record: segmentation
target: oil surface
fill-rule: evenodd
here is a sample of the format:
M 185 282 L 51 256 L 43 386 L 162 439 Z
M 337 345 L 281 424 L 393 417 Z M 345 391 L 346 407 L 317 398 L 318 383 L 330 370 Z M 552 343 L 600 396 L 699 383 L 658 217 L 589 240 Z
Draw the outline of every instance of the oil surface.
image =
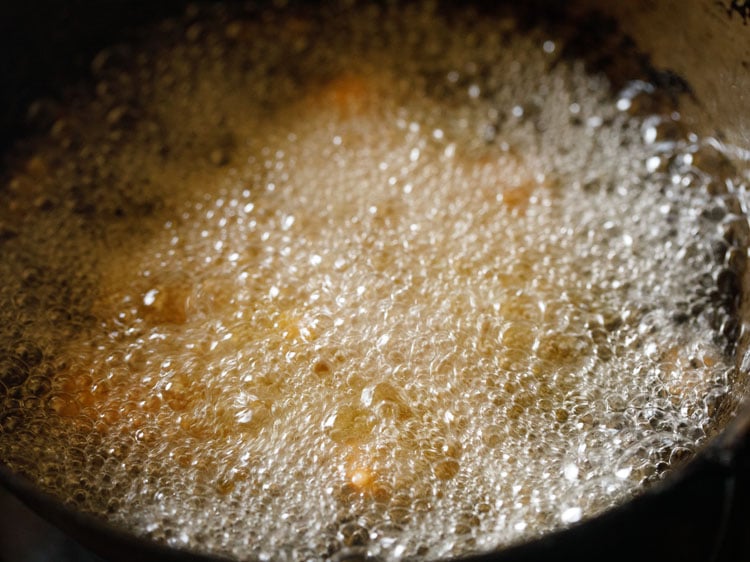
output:
M 385 8 L 375 4 L 346 4 L 318 10 L 196 8 L 151 30 L 140 43 L 105 50 L 91 63 L 96 85 L 55 105 L 43 101 L 32 107 L 32 118 L 54 115 L 50 129 L 28 145 L 3 190 L 0 214 L 0 458 L 74 506 L 171 545 L 246 559 L 313 560 L 349 553 L 389 559 L 446 557 L 495 548 L 576 522 L 624 500 L 689 457 L 718 428 L 713 417 L 732 384 L 732 345 L 739 329 L 733 316 L 750 233 L 741 201 L 748 172 L 715 141 L 690 135 L 661 91 L 640 81 L 615 94 L 604 77 L 585 73 L 582 63 L 558 57 L 561 46 L 540 30 L 520 31 L 514 19 L 438 13 L 430 4 Z

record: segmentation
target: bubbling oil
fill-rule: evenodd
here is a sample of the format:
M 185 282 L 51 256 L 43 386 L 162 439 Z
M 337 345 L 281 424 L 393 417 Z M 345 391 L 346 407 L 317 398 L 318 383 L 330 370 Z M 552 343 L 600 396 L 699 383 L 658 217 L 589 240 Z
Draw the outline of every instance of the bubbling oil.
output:
M 158 25 L 138 43 L 107 49 L 93 60 L 94 87 L 58 102 L 32 105 L 34 119 L 48 118 L 52 126 L 27 145 L 2 193 L 0 319 L 2 342 L 0 459 L 77 508 L 169 545 L 245 559 L 311 560 L 341 555 L 431 559 L 493 549 L 577 522 L 623 501 L 691 456 L 718 427 L 714 412 L 727 401 L 734 374 L 731 351 L 739 329 L 734 315 L 750 230 L 744 217 L 745 163 L 731 157 L 717 141 L 691 135 L 652 85 L 635 81 L 617 96 L 604 76 L 588 74 L 582 63 L 558 57 L 561 46 L 539 29 L 520 31 L 512 18 L 442 15 L 430 3 L 386 8 L 376 4 L 337 5 L 314 12 L 272 8 L 244 12 L 218 4 Z

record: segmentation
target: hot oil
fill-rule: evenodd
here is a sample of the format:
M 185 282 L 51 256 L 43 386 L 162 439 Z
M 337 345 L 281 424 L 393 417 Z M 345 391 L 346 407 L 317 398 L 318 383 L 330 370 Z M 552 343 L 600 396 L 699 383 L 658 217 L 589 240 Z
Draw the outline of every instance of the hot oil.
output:
M 541 30 L 519 31 L 514 19 L 439 14 L 429 4 L 390 9 L 365 4 L 323 9 L 322 13 L 276 10 L 240 15 L 221 5 L 161 24 L 137 45 L 115 47 L 95 57 L 93 93 L 77 92 L 60 105 L 38 104 L 31 110 L 54 116 L 50 130 L 28 144 L 3 193 L 1 312 L 3 351 L 1 459 L 76 507 L 168 544 L 243 558 L 314 560 L 349 551 L 386 559 L 443 557 L 496 548 L 590 517 L 630 497 L 686 460 L 719 426 L 713 414 L 729 400 L 738 285 L 749 233 L 741 202 L 748 171 L 716 141 L 690 135 L 672 106 L 658 103 L 664 93 L 638 81 L 616 96 L 605 79 L 558 55 L 562 47 Z

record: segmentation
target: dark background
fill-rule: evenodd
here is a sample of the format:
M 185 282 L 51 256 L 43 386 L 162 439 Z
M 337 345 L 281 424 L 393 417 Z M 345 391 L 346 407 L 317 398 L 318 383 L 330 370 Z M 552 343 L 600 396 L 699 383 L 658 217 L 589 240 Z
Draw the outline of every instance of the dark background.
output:
M 18 500 L 4 489 L 0 487 L 0 562 L 104 562 L 99 558 L 93 555 L 33 513 Z

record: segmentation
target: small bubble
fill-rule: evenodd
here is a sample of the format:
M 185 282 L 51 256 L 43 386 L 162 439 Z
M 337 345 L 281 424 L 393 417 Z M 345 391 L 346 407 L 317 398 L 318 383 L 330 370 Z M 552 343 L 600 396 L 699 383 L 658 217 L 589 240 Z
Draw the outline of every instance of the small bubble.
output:
M 349 547 L 358 546 L 363 546 L 370 542 L 370 538 L 368 530 L 360 525 L 352 524 L 348 524 L 341 527 L 338 532 L 338 537 L 344 545 Z
M 629 467 L 624 467 L 620 468 L 615 471 L 615 475 L 618 479 L 625 480 L 629 478 L 632 472 L 632 467 L 628 466 Z
M 619 111 L 626 111 L 631 108 L 632 104 L 632 100 L 628 98 L 621 98 L 617 100 L 616 106 Z
M 574 464 L 566 464 L 563 470 L 564 477 L 568 480 L 574 481 L 578 479 L 579 471 L 578 467 Z
M 658 156 L 654 156 L 646 159 L 646 168 L 649 173 L 653 173 L 659 169 L 661 165 L 661 158 Z
M 332 365 L 327 361 L 322 359 L 317 361 L 313 365 L 313 371 L 316 375 L 323 376 L 329 375 L 332 371 Z
M 568 524 L 577 522 L 581 520 L 582 516 L 582 509 L 579 507 L 571 507 L 562 511 L 561 516 L 560 516 L 563 523 L 567 523 Z
M 454 478 L 458 473 L 461 465 L 456 460 L 448 459 L 435 463 L 433 466 L 433 472 L 436 477 L 441 480 L 448 480 Z

